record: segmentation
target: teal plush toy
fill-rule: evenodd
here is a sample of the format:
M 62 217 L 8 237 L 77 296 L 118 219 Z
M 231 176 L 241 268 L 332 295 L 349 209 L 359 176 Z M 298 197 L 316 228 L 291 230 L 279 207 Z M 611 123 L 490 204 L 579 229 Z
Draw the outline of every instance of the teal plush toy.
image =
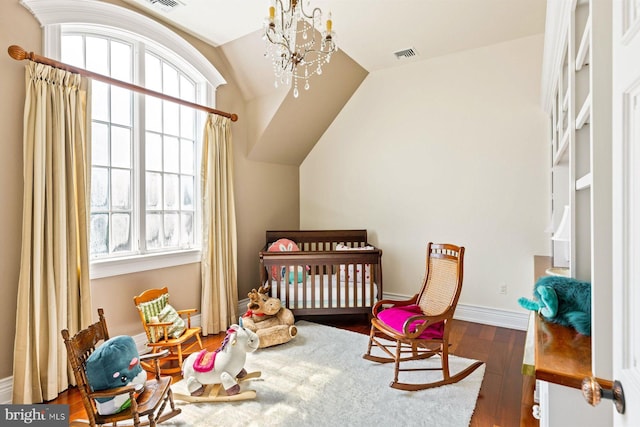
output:
M 87 380 L 93 391 L 98 391 L 116 388 L 131 384 L 138 385 L 141 391 L 147 379 L 147 375 L 140 365 L 140 358 L 134 340 L 129 336 L 116 336 L 106 341 L 91 354 L 86 363 Z M 118 413 L 130 407 L 131 403 L 128 392 L 112 398 L 96 398 L 97 413 L 104 415 Z
M 539 278 L 534 287 L 534 300 L 530 300 L 523 297 L 517 301 L 525 309 L 537 311 L 548 321 L 573 328 L 581 334 L 589 336 L 591 332 L 591 287 L 590 283 L 580 281 L 571 278 L 555 276 Z

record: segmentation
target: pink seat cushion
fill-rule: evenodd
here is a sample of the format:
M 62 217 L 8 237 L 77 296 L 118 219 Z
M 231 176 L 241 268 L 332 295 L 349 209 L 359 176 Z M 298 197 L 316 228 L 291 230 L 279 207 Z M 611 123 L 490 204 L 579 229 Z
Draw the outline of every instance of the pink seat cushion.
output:
M 417 305 L 409 305 L 389 308 L 378 313 L 378 319 L 393 329 L 401 333 L 403 332 L 403 326 L 405 322 L 409 317 L 422 314 L 421 308 Z M 426 328 L 419 337 L 421 339 L 438 339 L 442 338 L 444 330 L 444 322 L 438 322 Z M 422 321 L 414 321 L 410 326 L 410 330 L 413 332 Z

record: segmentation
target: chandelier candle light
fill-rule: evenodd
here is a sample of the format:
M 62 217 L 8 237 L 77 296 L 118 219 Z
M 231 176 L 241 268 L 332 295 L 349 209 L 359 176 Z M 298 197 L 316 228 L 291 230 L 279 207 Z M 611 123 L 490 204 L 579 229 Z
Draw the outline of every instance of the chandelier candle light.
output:
M 298 87 L 298 81 L 303 79 L 305 91 L 309 89 L 309 78 L 315 74 L 322 75 L 322 67 L 329 62 L 332 54 L 338 50 L 335 40 L 335 34 L 332 30 L 332 21 L 330 12 L 323 31 L 322 24 L 322 11 L 316 6 L 309 15 L 304 9 L 301 0 L 275 0 L 269 8 L 269 15 L 265 23 L 265 33 L 264 37 L 266 46 L 265 56 L 270 56 L 273 63 L 276 88 L 279 84 L 290 85 L 293 81 L 293 96 L 297 98 L 299 94 Z

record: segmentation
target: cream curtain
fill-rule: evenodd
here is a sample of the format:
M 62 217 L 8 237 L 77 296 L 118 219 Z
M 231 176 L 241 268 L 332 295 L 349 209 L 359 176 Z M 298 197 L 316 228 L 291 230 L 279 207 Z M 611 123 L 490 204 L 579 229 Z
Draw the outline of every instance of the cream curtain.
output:
M 213 334 L 226 330 L 229 325 L 237 322 L 237 243 L 233 181 L 233 160 L 230 119 L 220 116 L 209 114 L 205 127 L 203 142 L 202 171 L 203 217 L 203 239 L 201 269 L 202 279 L 202 308 L 201 323 L 203 335 Z
M 68 366 L 65 347 L 60 331 L 66 328 L 74 332 L 91 323 L 91 309 L 88 252 L 88 207 L 90 152 L 89 147 L 87 102 L 89 81 L 80 76 L 42 64 L 31 62 L 26 67 L 26 94 L 24 114 L 24 133 L 23 170 L 24 188 L 21 262 L 18 289 L 13 369 L 13 404 L 36 403 L 55 398 L 74 381 Z

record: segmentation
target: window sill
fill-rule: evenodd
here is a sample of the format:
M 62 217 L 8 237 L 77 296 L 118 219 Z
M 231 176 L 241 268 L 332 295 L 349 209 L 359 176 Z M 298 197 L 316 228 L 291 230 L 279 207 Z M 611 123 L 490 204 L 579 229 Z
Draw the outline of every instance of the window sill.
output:
M 104 260 L 98 260 L 91 262 L 90 269 L 90 279 L 96 279 L 114 276 L 164 268 L 188 264 L 197 263 L 201 261 L 201 251 L 198 249 L 179 251 L 167 253 L 149 254 Z

